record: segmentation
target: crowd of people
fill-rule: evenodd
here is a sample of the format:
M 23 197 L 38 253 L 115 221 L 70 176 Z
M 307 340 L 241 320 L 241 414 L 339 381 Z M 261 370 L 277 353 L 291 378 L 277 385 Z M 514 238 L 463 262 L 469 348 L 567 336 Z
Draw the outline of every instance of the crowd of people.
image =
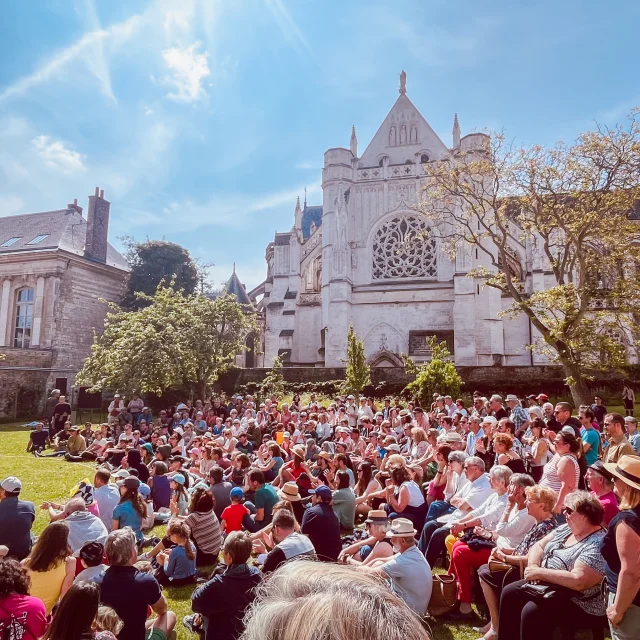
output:
M 435 394 L 429 407 L 390 398 L 381 401 L 351 395 L 322 403 L 313 394 L 304 405 L 297 394 L 289 404 L 274 396 L 258 403 L 250 395 L 182 403 L 153 415 L 140 396 L 112 398 L 104 425 L 71 425 L 69 404 L 55 389 L 47 403 L 45 419 L 30 432 L 27 448 L 37 458 L 53 457 L 94 466 L 93 479 L 77 484 L 66 503 L 41 503 L 51 523 L 34 539 L 35 504 L 21 499 L 19 471 L 0 482 L 0 638 L 166 640 L 177 623 L 163 590 L 192 584 L 192 611 L 182 623 L 207 640 L 298 638 L 429 638 L 423 621 L 443 599 L 445 569 L 455 587 L 455 605 L 444 606 L 443 620 L 476 624 L 482 640 L 533 640 L 560 628 L 566 631 L 610 629 L 612 640 L 640 639 L 640 437 L 631 404 L 625 416 L 607 411 L 600 397 L 574 411 L 567 402 L 550 403 L 545 393 L 526 397 L 474 394 L 471 403 Z

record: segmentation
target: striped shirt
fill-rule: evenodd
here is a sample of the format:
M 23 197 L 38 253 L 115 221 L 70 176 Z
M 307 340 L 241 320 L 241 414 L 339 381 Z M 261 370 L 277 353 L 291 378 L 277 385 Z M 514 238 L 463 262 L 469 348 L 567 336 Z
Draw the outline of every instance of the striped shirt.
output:
M 562 484 L 558 474 L 558 466 L 560 461 L 564 456 L 556 455 L 544 466 L 543 475 L 539 483 L 541 487 L 547 487 L 559 494 L 561 490 Z M 574 463 L 575 477 L 575 484 L 574 489 L 578 488 L 580 473 L 579 465 L 577 460 L 574 455 L 567 454 L 567 457 Z
M 206 513 L 196 512 L 189 514 L 184 521 L 190 528 L 192 537 L 198 548 L 201 552 L 214 555 L 218 554 L 222 545 L 222 537 L 219 522 L 213 510 Z

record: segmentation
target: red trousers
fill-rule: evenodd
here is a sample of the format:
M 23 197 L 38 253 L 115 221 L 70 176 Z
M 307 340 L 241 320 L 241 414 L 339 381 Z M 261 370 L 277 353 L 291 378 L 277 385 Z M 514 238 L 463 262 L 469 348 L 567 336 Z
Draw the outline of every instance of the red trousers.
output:
M 468 603 L 472 603 L 472 579 L 475 571 L 488 562 L 491 549 L 483 549 L 479 551 L 472 551 L 467 544 L 461 541 L 457 541 L 452 547 L 451 561 L 449 573 L 456 576 L 458 587 L 458 598 L 460 602 Z

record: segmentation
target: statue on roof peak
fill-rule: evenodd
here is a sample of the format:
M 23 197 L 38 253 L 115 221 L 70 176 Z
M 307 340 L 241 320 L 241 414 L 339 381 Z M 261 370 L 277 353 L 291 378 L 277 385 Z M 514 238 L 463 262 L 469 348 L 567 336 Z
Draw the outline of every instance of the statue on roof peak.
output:
M 400 76 L 400 85 L 399 92 L 402 96 L 406 94 L 406 72 L 402 69 Z

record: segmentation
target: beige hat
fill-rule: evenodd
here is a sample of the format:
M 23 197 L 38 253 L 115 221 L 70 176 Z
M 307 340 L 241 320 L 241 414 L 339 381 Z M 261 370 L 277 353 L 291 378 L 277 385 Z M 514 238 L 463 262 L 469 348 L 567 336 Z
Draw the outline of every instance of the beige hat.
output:
M 640 457 L 633 455 L 624 455 L 615 463 L 604 463 L 605 469 L 628 485 L 640 491 Z
M 368 516 L 364 523 L 375 524 L 380 524 L 388 522 L 388 516 L 384 510 L 371 510 L 368 512 Z
M 304 459 L 305 455 L 305 449 L 304 447 L 300 445 L 296 445 L 291 449 L 293 453 Z
M 414 528 L 412 521 L 405 518 L 397 518 L 392 521 L 390 530 L 387 532 L 387 536 L 394 537 L 405 537 L 414 536 L 418 533 Z
M 277 493 L 281 498 L 290 502 L 296 502 L 302 499 L 299 493 L 298 487 L 295 482 L 286 482 L 283 486 Z
M 316 455 L 318 456 L 316 457 L 322 458 L 329 462 L 333 461 L 331 456 L 328 452 L 324 451 L 322 451 Z

